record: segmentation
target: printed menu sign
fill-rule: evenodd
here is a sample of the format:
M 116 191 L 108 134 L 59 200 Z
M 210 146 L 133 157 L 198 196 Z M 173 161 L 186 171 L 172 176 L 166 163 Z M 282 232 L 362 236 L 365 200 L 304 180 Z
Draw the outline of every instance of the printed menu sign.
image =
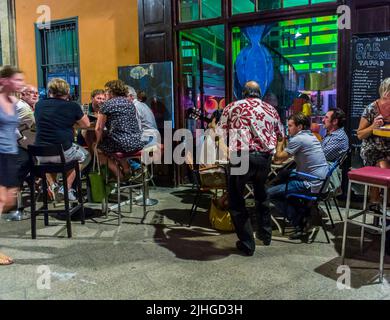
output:
M 366 35 L 354 36 L 352 40 L 351 83 L 350 111 L 351 119 L 351 130 L 355 133 L 359 125 L 360 119 L 365 108 L 371 103 L 379 98 L 379 88 L 380 84 L 385 78 L 390 77 L 390 34 L 388 35 Z

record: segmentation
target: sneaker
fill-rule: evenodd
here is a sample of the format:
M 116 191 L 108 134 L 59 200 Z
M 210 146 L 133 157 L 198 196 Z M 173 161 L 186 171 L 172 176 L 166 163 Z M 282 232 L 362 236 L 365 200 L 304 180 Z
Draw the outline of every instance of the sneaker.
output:
M 73 189 L 71 189 L 68 191 L 68 195 L 69 201 L 73 201 L 71 202 L 77 201 L 77 198 L 75 194 L 77 192 Z M 64 188 L 62 187 L 60 187 L 57 196 L 57 201 L 64 201 Z
M 240 241 L 237 241 L 236 244 L 236 248 L 243 253 L 248 256 L 252 256 L 254 255 L 254 251 L 250 249 Z
M 48 195 L 51 200 L 56 201 L 56 199 L 58 194 L 59 188 L 58 184 L 54 183 L 54 184 L 48 187 Z
M 263 242 L 264 246 L 270 246 L 271 242 L 271 238 L 263 236 L 260 232 L 257 231 L 256 234 L 256 238 L 261 241 Z

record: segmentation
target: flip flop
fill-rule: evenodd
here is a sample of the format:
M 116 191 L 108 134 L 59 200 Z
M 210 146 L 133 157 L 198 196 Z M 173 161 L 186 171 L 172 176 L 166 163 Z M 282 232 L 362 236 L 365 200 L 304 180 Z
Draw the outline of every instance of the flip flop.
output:
M 14 262 L 11 258 L 4 255 L 0 254 L 0 266 L 3 266 L 12 265 Z

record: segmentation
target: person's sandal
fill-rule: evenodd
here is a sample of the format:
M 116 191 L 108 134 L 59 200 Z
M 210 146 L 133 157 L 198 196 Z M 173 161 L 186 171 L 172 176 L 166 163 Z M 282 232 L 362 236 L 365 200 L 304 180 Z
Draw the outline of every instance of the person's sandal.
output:
M 0 254 L 0 266 L 3 266 L 12 265 L 14 262 L 11 258 L 6 256 L 2 254 Z

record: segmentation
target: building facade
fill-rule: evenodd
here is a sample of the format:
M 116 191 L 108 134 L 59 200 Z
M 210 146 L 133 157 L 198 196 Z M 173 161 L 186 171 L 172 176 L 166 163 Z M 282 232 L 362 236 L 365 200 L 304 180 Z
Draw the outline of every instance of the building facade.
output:
M 139 50 L 138 15 L 137 0 L 117 0 L 113 1 L 99 0 L 80 1 L 76 0 L 48 0 L 44 2 L 37 0 L 15 0 L 16 29 L 17 49 L 19 66 L 25 73 L 28 82 L 37 85 L 43 93 L 47 83 L 51 78 L 59 76 L 68 80 L 71 85 L 73 98 L 82 103 L 88 103 L 91 92 L 97 88 L 102 88 L 107 81 L 118 77 L 118 67 L 139 64 Z
M 16 65 L 15 39 L 15 19 L 14 2 L 11 0 L 0 0 L 0 65 Z

